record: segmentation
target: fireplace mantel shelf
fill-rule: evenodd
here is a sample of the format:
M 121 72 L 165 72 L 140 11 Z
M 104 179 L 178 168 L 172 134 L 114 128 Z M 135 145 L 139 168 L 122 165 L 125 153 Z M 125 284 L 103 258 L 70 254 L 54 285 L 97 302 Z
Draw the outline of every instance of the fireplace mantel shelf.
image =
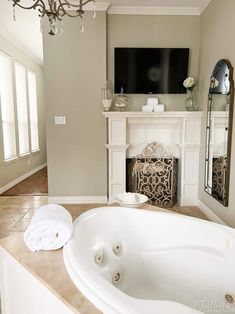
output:
M 175 117 L 181 118 L 188 117 L 200 118 L 201 117 L 203 112 L 201 111 L 174 111 L 154 112 L 150 112 L 132 111 L 106 111 L 108 112 L 103 112 L 103 115 L 107 118 L 115 117 L 132 118 L 156 118 L 160 117 L 164 118 Z

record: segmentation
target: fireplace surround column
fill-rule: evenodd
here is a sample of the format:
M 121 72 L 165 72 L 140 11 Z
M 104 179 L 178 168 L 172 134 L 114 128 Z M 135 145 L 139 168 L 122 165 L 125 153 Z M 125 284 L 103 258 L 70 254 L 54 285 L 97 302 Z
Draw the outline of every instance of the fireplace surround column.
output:
M 113 196 L 117 194 L 121 193 L 125 191 L 126 179 L 126 151 L 129 145 L 127 145 L 126 140 L 127 136 L 126 135 L 126 116 L 122 117 L 110 117 L 108 120 L 108 143 L 106 146 L 108 150 L 108 181 L 109 179 L 108 186 L 108 201 L 113 203 Z

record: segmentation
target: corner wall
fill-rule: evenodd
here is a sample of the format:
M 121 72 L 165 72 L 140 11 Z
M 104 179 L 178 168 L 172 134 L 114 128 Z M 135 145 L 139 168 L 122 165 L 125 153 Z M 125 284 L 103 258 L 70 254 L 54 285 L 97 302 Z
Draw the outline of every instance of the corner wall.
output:
M 38 64 L 10 42 L 4 38 L 0 34 L 0 50 L 10 56 L 17 61 L 23 64 L 28 68 L 36 72 L 37 78 L 37 82 L 38 110 L 39 132 L 39 139 L 40 151 L 23 158 L 19 158 L 13 161 L 8 163 L 4 163 L 2 136 L 2 131 L 0 131 L 0 189 L 18 178 L 38 167 L 46 162 L 46 143 L 45 120 L 45 110 L 44 87 L 44 69 Z
M 113 79 L 113 48 L 117 46 L 146 47 L 191 47 L 190 70 L 190 75 L 198 76 L 198 69 L 200 20 L 200 16 L 145 16 L 123 15 L 107 15 L 107 26 L 106 22 L 106 12 L 98 12 L 95 20 L 91 17 L 91 12 L 86 12 L 84 17 L 85 25 L 85 33 L 79 33 L 80 19 L 64 18 L 64 33 L 60 36 L 44 36 L 44 50 L 46 89 L 47 123 L 48 164 L 49 180 L 49 196 L 56 200 L 67 196 L 76 202 L 82 196 L 105 196 L 107 188 L 106 139 L 106 129 L 105 120 L 102 114 L 101 94 L 100 90 L 104 85 L 106 77 L 106 62 L 107 62 L 109 77 Z M 160 95 L 160 100 L 167 104 L 167 110 L 185 110 L 185 95 Z M 139 110 L 142 104 L 146 101 L 147 95 L 132 95 L 134 106 L 127 110 Z M 54 125 L 54 116 L 67 116 L 67 125 Z
M 64 33 L 60 36 L 47 36 L 47 23 L 45 23 L 44 38 L 44 52 L 47 114 L 47 135 L 48 157 L 49 187 L 49 196 L 54 198 L 66 196 L 73 197 L 75 202 L 78 197 L 85 196 L 106 196 L 106 150 L 105 146 L 106 140 L 105 119 L 102 113 L 101 96 L 101 91 L 106 79 L 106 13 L 98 11 L 96 19 L 92 19 L 92 12 L 86 12 L 84 17 L 85 33 L 80 33 L 80 19 L 64 18 Z M 65 116 L 67 120 L 67 125 L 55 125 L 54 116 Z
M 234 39 L 235 21 L 234 17 L 235 9 L 235 0 L 213 0 L 202 14 L 201 19 L 200 59 L 199 78 L 199 99 L 204 111 L 202 127 L 202 136 L 201 141 L 202 145 L 200 161 L 201 165 L 200 169 L 199 192 L 199 199 L 211 209 L 223 220 L 230 226 L 235 227 L 235 144 L 235 123 L 233 127 L 232 154 L 232 158 L 230 174 L 230 184 L 229 207 L 225 207 L 215 200 L 204 191 L 204 164 L 206 132 L 206 120 L 207 100 L 209 85 L 209 80 L 213 69 L 217 61 L 224 58 L 229 60 L 235 68 L 235 44 Z

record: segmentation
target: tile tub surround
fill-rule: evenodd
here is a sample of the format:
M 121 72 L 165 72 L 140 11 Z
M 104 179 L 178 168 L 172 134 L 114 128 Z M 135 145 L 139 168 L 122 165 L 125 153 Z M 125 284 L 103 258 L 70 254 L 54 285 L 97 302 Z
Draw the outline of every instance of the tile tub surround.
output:
M 1 236 L 0 245 L 5 250 L 25 268 L 31 273 L 65 304 L 75 313 L 86 314 L 96 314 L 101 313 L 90 301 L 85 298 L 72 282 L 65 268 L 63 260 L 63 250 L 32 253 L 26 247 L 23 240 L 23 232 L 27 227 L 36 208 L 47 203 L 47 197 L 0 197 L 0 238 Z M 101 204 L 97 205 L 93 204 L 86 204 L 82 205 L 64 205 L 71 214 L 74 220 L 85 211 L 95 207 L 105 206 Z M 181 213 L 203 219 L 207 219 L 200 211 L 197 207 L 182 207 L 176 206 L 172 209 L 176 212 Z M 146 204 L 141 208 L 146 209 L 165 211 L 170 211 Z
M 0 245 L 25 268 L 44 285 L 57 297 L 66 305 L 71 309 L 73 313 L 84 314 L 86 313 L 95 314 L 101 313 L 94 305 L 90 303 L 74 285 L 70 279 L 68 274 L 64 266 L 63 255 L 63 250 L 51 251 L 46 251 L 34 253 L 30 253 L 29 251 L 25 246 L 23 239 L 23 233 L 16 233 L 16 234 L 0 241 Z

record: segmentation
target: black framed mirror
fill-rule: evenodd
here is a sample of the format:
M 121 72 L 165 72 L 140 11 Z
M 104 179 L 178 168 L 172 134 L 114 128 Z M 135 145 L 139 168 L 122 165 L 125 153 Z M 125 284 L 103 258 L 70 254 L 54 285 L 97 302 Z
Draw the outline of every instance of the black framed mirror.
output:
M 218 201 L 225 206 L 228 206 L 229 194 L 230 167 L 231 159 L 232 130 L 233 120 L 234 91 L 233 68 L 230 62 L 225 59 L 220 59 L 215 66 L 211 76 L 208 96 L 207 115 L 206 138 L 205 174 L 205 191 Z

